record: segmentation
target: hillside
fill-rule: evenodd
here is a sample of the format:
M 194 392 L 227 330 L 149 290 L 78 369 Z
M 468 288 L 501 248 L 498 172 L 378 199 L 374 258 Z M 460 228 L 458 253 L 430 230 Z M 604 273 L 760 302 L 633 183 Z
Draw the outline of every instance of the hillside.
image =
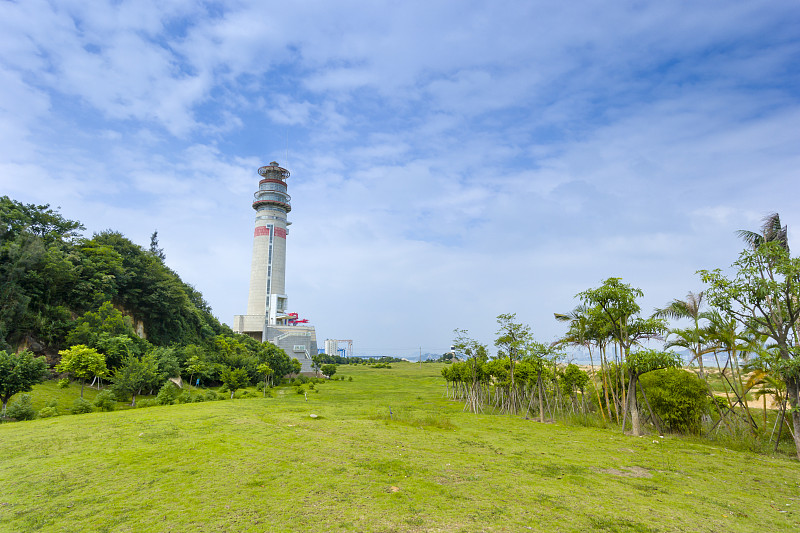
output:
M 632 438 L 611 430 L 538 423 L 513 416 L 465 414 L 462 404 L 443 399 L 442 365 L 400 363 L 387 370 L 345 365 L 338 372 L 353 381 L 331 381 L 299 395 L 292 386 L 273 390 L 275 396 L 71 416 L 0 425 L 5 459 L 0 464 L 0 530 L 9 531 L 479 531 L 792 531 L 800 529 L 800 466 L 795 462 L 666 437 Z
M 125 315 L 138 333 L 155 346 L 184 345 L 203 342 L 218 334 L 228 331 L 212 314 L 201 293 L 186 283 L 164 263 L 164 252 L 158 247 L 157 232 L 153 234 L 150 249 L 146 250 L 115 231 L 107 230 L 88 237 L 81 235 L 84 228 L 80 222 L 67 219 L 47 205 L 23 204 L 4 196 L 0 198 L 0 349 L 16 350 L 19 346 L 28 347 L 38 354 L 56 355 L 59 349 L 67 347 L 67 335 L 76 326 L 78 318 L 88 312 L 96 312 L 107 301 Z

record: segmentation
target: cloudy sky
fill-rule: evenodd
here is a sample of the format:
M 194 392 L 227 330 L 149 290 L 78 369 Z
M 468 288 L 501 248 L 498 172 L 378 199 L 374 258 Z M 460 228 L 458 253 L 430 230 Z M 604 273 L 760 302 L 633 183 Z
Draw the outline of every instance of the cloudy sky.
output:
M 456 327 L 491 345 L 499 313 L 514 312 L 544 342 L 564 332 L 552 313 L 572 310 L 575 294 L 615 275 L 645 291 L 644 311 L 702 288 L 696 269 L 729 266 L 743 246 L 734 230 L 757 228 L 763 215 L 777 211 L 790 228 L 790 244 L 799 249 L 800 111 L 800 4 L 795 0 L 678 2 L 604 1 L 224 1 L 146 1 L 22 0 L 0 2 L 0 193 L 26 203 L 48 203 L 87 225 L 87 235 L 111 227 L 145 247 L 156 229 L 169 266 L 201 291 L 223 323 L 246 311 L 254 213 L 250 206 L 259 167 L 275 159 L 292 172 L 288 189 L 293 198 L 286 279 L 290 307 L 316 325 L 318 338 L 354 339 L 356 354 L 412 355 L 447 351 Z

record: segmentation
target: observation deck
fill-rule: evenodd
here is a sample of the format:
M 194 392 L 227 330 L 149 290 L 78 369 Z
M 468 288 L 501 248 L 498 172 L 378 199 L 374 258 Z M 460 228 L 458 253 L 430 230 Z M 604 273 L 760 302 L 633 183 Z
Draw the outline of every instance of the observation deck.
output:
M 280 210 L 286 213 L 291 212 L 291 198 L 287 191 L 287 186 L 285 180 L 290 176 L 290 172 L 286 169 L 278 166 L 278 163 L 273 161 L 267 166 L 259 167 L 258 172 L 263 178 L 259 183 L 259 189 L 254 195 L 254 199 L 252 207 L 257 210 L 264 208 L 271 208 Z

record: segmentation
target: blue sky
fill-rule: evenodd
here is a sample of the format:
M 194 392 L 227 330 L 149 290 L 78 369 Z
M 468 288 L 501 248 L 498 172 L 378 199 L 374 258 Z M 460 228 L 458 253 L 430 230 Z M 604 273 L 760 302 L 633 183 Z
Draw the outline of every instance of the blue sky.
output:
M 286 283 L 291 308 L 316 325 L 318 337 L 354 339 L 356 354 L 410 355 L 447 350 L 456 327 L 491 345 L 499 313 L 516 312 L 541 341 L 551 341 L 565 330 L 551 314 L 572 309 L 575 294 L 613 275 L 645 291 L 644 311 L 702 288 L 696 269 L 729 266 L 743 246 L 734 230 L 757 228 L 763 215 L 777 211 L 790 228 L 790 243 L 797 247 L 800 126 L 800 4 L 792 0 L 681 2 L 436 2 L 341 2 L 49 1 L 0 2 L 0 192 L 20 201 L 59 205 L 64 216 L 83 221 L 90 233 L 112 227 L 145 247 L 156 228 L 170 267 L 201 291 L 224 323 L 245 311 L 254 213 L 250 207 L 260 165 L 276 160 L 292 172 L 288 189 L 293 198 Z

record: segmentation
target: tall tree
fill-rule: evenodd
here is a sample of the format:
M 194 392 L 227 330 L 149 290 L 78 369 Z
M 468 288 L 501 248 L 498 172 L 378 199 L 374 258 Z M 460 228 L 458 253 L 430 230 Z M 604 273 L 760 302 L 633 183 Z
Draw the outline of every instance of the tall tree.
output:
M 699 368 L 699 377 L 705 381 L 703 355 L 713 352 L 713 348 L 705 345 L 700 322 L 704 318 L 701 309 L 705 293 L 701 291 L 696 294 L 692 292 L 688 293 L 685 300 L 675 299 L 663 308 L 656 309 L 653 316 L 674 319 L 689 319 L 693 322 L 691 328 L 673 328 L 668 331 L 666 347 L 678 346 L 690 350 L 692 354 L 692 359 L 697 361 Z M 673 337 L 672 342 L 669 337 Z
M 158 232 L 156 229 L 151 236 L 149 252 L 163 262 L 166 258 L 163 248 L 159 246 L 158 236 Z
M 607 318 L 609 330 L 621 349 L 623 358 L 627 363 L 631 355 L 631 348 L 643 339 L 657 337 L 667 329 L 663 319 L 655 317 L 645 318 L 639 317 L 640 307 L 636 300 L 644 295 L 642 290 L 623 283 L 620 278 L 608 278 L 601 287 L 585 290 L 576 296 L 587 305 L 593 307 L 593 312 Z M 633 433 L 636 437 L 640 435 L 638 404 L 636 394 L 631 392 L 630 387 L 635 385 L 639 375 L 635 365 L 628 364 L 626 368 L 628 375 L 628 388 L 626 406 L 626 415 L 630 411 Z
M 794 437 L 798 459 L 800 459 L 800 405 L 800 340 L 797 327 L 800 316 L 800 258 L 791 257 L 787 246 L 779 239 L 770 239 L 769 233 L 763 232 L 763 242 L 743 251 L 733 266 L 735 272 L 732 277 L 725 276 L 719 269 L 711 271 L 703 270 L 699 271 L 704 282 L 709 284 L 708 294 L 711 303 L 744 326 L 767 336 L 775 343 L 779 355 L 778 372 L 786 383 L 788 400 L 792 407 L 791 416 L 795 428 Z

